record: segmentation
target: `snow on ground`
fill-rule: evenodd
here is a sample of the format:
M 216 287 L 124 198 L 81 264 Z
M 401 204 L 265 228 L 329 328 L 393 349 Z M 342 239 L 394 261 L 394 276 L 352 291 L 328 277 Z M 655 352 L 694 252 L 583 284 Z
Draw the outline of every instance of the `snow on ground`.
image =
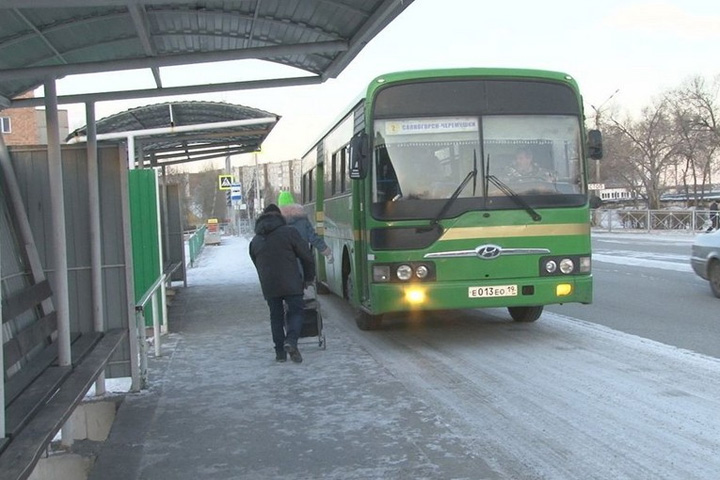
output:
M 322 298 L 328 336 L 328 351 L 309 350 L 302 367 L 306 378 L 333 388 L 303 390 L 303 403 L 323 405 L 318 414 L 325 422 L 312 423 L 320 438 L 335 435 L 341 438 L 335 419 L 342 418 L 343 425 L 353 431 L 383 420 L 379 412 L 392 411 L 392 401 L 416 406 L 437 421 L 436 433 L 460 442 L 467 455 L 453 457 L 452 463 L 471 468 L 478 457 L 486 460 L 503 478 L 564 480 L 569 478 L 600 479 L 674 478 L 715 480 L 720 469 L 720 418 L 717 414 L 720 386 L 711 381 L 720 369 L 719 360 L 554 313 L 546 313 L 541 321 L 530 325 L 510 322 L 504 309 L 430 314 L 416 322 L 413 318 L 390 319 L 380 332 L 359 332 L 352 322 L 350 308 L 341 300 L 332 296 Z M 207 247 L 188 274 L 188 286 L 239 285 L 260 292 L 256 271 L 248 255 L 248 237 L 224 237 L 220 247 Z M 343 389 L 346 382 L 360 382 L 367 372 L 394 378 L 394 397 L 382 399 Z M 679 257 L 643 258 L 642 252 L 604 252 L 595 261 L 614 261 L 617 253 L 626 265 L 630 256 L 659 268 L 680 268 Z M 638 242 L 670 242 L 689 245 L 691 236 L 630 234 Z M 265 330 L 257 338 L 250 335 L 246 341 L 268 342 Z M 449 454 L 436 445 L 436 458 Z M 340 373 L 355 365 L 350 377 Z M 621 238 L 614 234 L 599 234 L 608 239 Z M 374 408 L 360 408 L 372 399 Z M 252 379 L 252 369 L 242 373 Z M 400 433 L 392 441 L 404 441 Z
M 617 243 L 619 248 L 594 248 L 592 256 L 594 262 L 653 268 L 682 272 L 693 272 L 689 262 L 690 248 L 696 236 L 703 233 L 696 234 L 689 232 L 666 231 L 640 232 L 598 232 L 592 231 L 592 237 L 603 241 L 603 245 Z M 637 247 L 656 245 L 669 245 L 687 247 L 687 254 L 683 255 L 647 252 L 624 249 L 629 240 Z

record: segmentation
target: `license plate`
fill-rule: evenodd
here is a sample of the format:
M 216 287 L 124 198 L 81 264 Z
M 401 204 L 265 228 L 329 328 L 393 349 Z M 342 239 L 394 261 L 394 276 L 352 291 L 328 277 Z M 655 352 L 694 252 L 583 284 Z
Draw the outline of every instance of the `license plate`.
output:
M 518 296 L 517 285 L 501 285 L 499 286 L 468 287 L 468 298 L 502 297 Z

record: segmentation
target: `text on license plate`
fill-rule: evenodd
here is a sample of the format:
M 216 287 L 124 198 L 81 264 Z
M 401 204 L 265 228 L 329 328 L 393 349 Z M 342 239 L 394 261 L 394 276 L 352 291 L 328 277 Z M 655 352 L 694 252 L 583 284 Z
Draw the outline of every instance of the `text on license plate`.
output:
M 518 292 L 517 289 L 517 285 L 502 285 L 498 286 L 468 287 L 468 297 L 471 298 L 496 297 L 500 297 L 517 296 Z

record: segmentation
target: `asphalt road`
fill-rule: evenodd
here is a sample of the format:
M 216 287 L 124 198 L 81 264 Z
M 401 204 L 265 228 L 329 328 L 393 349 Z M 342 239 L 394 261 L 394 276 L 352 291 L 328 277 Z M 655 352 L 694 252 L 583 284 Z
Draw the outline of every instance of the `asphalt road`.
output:
M 607 326 L 617 330 L 710 356 L 720 358 L 720 299 L 713 296 L 707 283 L 692 272 L 689 262 L 692 235 L 677 235 L 673 236 L 645 234 L 635 235 L 609 234 L 594 235 L 593 249 L 594 300 L 592 305 L 567 305 L 546 307 L 548 311 Z

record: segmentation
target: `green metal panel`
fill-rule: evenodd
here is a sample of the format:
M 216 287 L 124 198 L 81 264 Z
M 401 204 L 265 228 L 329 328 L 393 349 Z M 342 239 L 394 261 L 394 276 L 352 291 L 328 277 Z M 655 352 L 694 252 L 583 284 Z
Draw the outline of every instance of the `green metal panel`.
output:
M 129 170 L 129 179 L 132 243 L 134 274 L 135 302 L 139 301 L 147 291 L 156 281 L 161 274 L 161 247 L 160 238 L 157 175 L 155 170 L 148 169 Z M 145 309 L 145 318 L 146 326 L 152 326 L 152 313 L 149 301 Z

